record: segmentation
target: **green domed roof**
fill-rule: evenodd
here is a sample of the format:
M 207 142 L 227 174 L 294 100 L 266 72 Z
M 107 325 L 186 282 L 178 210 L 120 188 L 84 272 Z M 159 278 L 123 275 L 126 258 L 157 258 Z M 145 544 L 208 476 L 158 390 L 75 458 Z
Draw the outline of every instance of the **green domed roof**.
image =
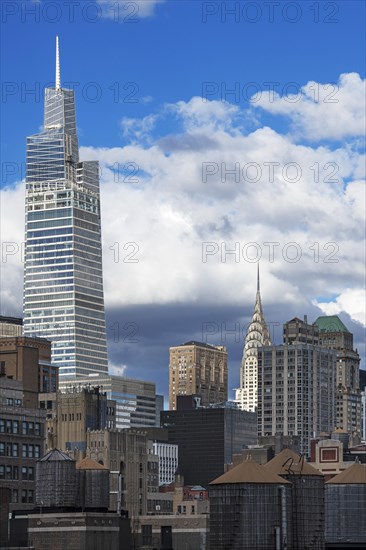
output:
M 318 326 L 320 332 L 349 332 L 347 328 L 337 315 L 332 316 L 322 316 L 318 317 L 314 324 Z

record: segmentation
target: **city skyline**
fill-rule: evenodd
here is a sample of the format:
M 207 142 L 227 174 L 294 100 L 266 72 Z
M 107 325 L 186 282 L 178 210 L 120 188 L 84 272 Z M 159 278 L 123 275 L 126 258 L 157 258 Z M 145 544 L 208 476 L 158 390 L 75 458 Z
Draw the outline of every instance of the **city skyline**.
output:
M 10 45 L 5 71 L 5 121 L 12 121 L 4 144 L 3 187 L 1 193 L 3 250 L 2 314 L 21 316 L 22 250 L 24 183 L 21 183 L 21 165 L 25 160 L 23 140 L 31 128 L 38 128 L 43 98 L 24 94 L 35 82 L 41 84 L 54 64 L 52 47 L 56 31 L 61 36 L 63 66 L 75 86 L 82 160 L 98 159 L 101 167 L 104 278 L 110 361 L 115 373 L 156 382 L 158 393 L 168 393 L 168 348 L 191 339 L 229 347 L 229 396 L 238 387 L 242 346 L 251 317 L 255 286 L 255 253 L 261 254 L 262 286 L 271 341 L 281 343 L 282 323 L 307 314 L 312 323 L 320 314 L 338 314 L 355 337 L 355 346 L 362 357 L 361 368 L 365 368 L 362 143 L 363 49 L 333 40 L 341 28 L 346 36 L 351 33 L 351 25 L 359 24 L 340 3 L 338 24 L 324 23 L 324 13 L 316 25 L 306 10 L 299 26 L 277 18 L 273 25 L 263 20 L 256 25 L 207 15 L 204 23 L 202 11 L 192 7 L 191 41 L 185 54 L 178 52 L 183 3 L 151 2 L 136 24 L 122 26 L 106 17 L 94 26 L 83 17 L 80 41 L 71 32 L 71 21 L 61 21 L 58 29 L 43 17 L 39 22 L 23 23 L 11 15 L 5 28 Z M 306 55 L 300 48 L 291 54 L 280 39 L 284 27 L 292 40 L 314 30 Z M 165 75 L 175 60 L 157 38 L 161 32 L 170 41 L 185 78 L 179 73 L 175 80 Z M 30 57 L 25 64 L 18 55 L 22 51 L 15 42 L 22 32 Z M 268 31 L 274 58 L 268 55 L 268 41 L 256 41 L 256 31 Z M 291 101 L 289 83 L 297 83 L 298 101 Z M 268 94 L 268 82 L 278 82 L 278 96 Z M 204 32 L 208 45 L 194 51 Z M 255 183 L 255 169 L 257 164 L 262 172 L 261 179 Z M 102 36 L 111 40 L 111 51 L 102 44 Z M 92 39 L 91 26 L 101 37 L 100 41 Z M 240 98 L 230 91 L 239 83 Z M 214 41 L 219 31 L 225 39 L 218 44 Z M 302 172 L 299 181 L 295 181 L 297 166 Z M 352 25 L 352 36 L 363 42 Z M 105 64 L 98 62 L 98 46 Z M 243 59 L 240 52 L 254 52 Z M 195 54 L 195 70 L 189 72 Z M 95 100 L 93 92 L 104 92 Z

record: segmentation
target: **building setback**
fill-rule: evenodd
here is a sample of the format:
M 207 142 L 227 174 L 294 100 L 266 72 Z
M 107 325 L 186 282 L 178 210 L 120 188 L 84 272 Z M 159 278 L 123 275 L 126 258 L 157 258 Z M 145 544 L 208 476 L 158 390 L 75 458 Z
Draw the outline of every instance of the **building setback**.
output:
M 325 349 L 315 345 L 295 342 L 291 344 L 258 348 L 258 436 L 281 434 L 300 436 L 300 452 L 310 455 L 310 440 L 322 432 L 331 433 L 334 427 L 336 414 L 336 355 L 333 350 Z
M 186 485 L 200 485 L 206 488 L 210 482 L 224 472 L 225 464 L 232 462 L 232 455 L 240 452 L 244 445 L 256 444 L 257 437 L 256 414 L 231 407 L 224 407 L 201 408 L 189 410 L 165 411 L 161 414 L 162 427 L 168 431 L 169 442 L 177 444 L 179 451 L 179 470 L 183 474 Z
M 61 87 L 57 38 L 56 47 L 56 80 L 54 88 L 45 88 L 44 123 L 42 132 L 27 138 L 25 255 L 24 274 L 24 334 L 45 337 L 52 341 L 52 363 L 60 368 L 60 377 L 81 377 L 93 372 L 108 373 L 104 303 L 102 269 L 99 169 L 97 161 L 79 161 L 74 92 Z
M 194 341 L 190 341 L 180 346 L 170 347 L 170 354 L 169 377 L 169 406 L 170 410 L 176 410 L 176 402 L 177 396 L 197 394 L 201 396 L 203 406 L 227 401 L 228 391 L 227 387 L 228 381 L 227 352 L 225 346 L 213 346 L 203 343 Z

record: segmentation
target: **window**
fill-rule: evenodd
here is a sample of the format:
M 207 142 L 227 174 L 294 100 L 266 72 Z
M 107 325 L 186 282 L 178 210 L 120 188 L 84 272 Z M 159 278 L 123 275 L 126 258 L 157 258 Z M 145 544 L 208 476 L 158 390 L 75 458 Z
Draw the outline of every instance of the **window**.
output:
M 5 454 L 5 444 L 4 442 L 0 442 L 0 456 L 4 456 Z
M 0 433 L 4 433 L 5 431 L 5 421 L 4 419 L 0 419 Z
M 13 432 L 14 434 L 18 434 L 19 432 L 19 421 L 13 421 Z
M 152 525 L 142 525 L 142 545 L 145 546 L 151 546 L 152 544 Z
M 19 444 L 17 443 L 13 443 L 12 446 L 12 456 L 14 457 L 18 457 L 19 455 Z
M 40 458 L 40 445 L 35 445 L 34 450 L 34 458 L 36 458 L 36 459 Z
M 17 503 L 18 501 L 18 489 L 13 489 L 12 494 L 12 503 Z
M 27 444 L 22 444 L 22 458 L 27 458 L 28 454 L 28 448 Z
M 0 479 L 5 479 L 5 467 L 4 465 L 0 465 Z

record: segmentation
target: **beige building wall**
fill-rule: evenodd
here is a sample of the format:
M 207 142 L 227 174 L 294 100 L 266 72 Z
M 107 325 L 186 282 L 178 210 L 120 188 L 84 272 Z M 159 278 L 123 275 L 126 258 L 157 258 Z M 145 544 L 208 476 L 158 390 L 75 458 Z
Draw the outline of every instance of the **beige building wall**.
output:
M 196 342 L 190 342 L 183 345 L 170 348 L 169 383 L 169 406 L 170 410 L 176 410 L 176 399 L 178 395 L 187 395 L 198 394 L 202 396 L 202 405 L 206 406 L 212 404 L 227 401 L 228 395 L 228 377 L 227 354 L 226 346 L 217 346 L 217 347 L 202 343 Z

